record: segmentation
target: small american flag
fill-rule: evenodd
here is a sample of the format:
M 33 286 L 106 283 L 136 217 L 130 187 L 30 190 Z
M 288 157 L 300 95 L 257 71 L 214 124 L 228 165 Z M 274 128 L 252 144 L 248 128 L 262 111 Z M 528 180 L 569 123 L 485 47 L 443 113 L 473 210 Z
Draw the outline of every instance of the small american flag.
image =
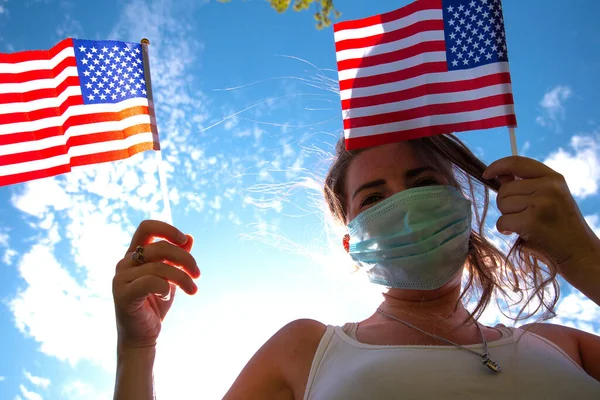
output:
M 66 39 L 47 51 L 28 51 L 10 54 L 0 54 L 0 186 L 61 174 L 70 171 L 72 167 L 124 159 L 142 151 L 159 149 L 159 141 L 147 92 L 141 44 L 112 41 L 102 41 Z
M 347 150 L 453 132 L 516 125 L 501 2 L 497 0 L 419 0 L 395 11 L 359 20 L 341 22 L 334 26 L 340 92 Z

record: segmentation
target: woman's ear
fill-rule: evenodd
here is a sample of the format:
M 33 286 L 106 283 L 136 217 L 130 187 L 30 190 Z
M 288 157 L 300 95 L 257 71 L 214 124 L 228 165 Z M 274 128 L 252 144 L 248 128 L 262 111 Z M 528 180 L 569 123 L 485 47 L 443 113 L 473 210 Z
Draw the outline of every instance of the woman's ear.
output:
M 350 238 L 349 234 L 345 234 L 343 237 L 343 245 L 346 252 L 349 253 L 349 246 Z

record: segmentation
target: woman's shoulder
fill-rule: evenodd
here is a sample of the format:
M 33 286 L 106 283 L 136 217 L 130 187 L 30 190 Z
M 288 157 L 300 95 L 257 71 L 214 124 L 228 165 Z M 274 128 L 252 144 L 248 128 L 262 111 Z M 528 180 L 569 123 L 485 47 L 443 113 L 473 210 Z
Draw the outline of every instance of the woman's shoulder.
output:
M 313 319 L 303 318 L 301 319 L 297 319 L 292 321 L 285 325 L 282 329 L 286 328 L 289 329 L 320 329 L 324 330 L 326 327 L 326 325 L 319 321 Z
M 328 326 L 320 322 L 312 319 L 298 319 L 288 323 L 279 330 L 275 335 L 286 339 L 285 341 L 289 343 L 290 339 L 293 342 L 304 343 L 317 341 L 317 345 Z
M 292 390 L 295 398 L 302 398 L 313 360 L 323 336 L 327 328 L 326 325 L 318 321 L 310 319 L 299 319 L 290 322 L 281 328 L 274 336 L 274 338 L 278 345 L 274 351 L 278 353 L 279 363 L 282 373 L 289 386 Z
M 579 366 L 583 367 L 579 343 L 582 331 L 562 325 L 547 323 L 531 323 L 520 326 L 519 329 L 529 333 L 532 333 L 549 341 L 560 348 L 576 362 Z
M 273 337 L 274 341 L 278 344 L 279 349 L 284 351 L 280 354 L 285 357 L 289 362 L 291 358 L 304 357 L 311 360 L 327 328 L 326 325 L 318 321 L 310 319 L 298 319 L 288 323 L 279 330 Z

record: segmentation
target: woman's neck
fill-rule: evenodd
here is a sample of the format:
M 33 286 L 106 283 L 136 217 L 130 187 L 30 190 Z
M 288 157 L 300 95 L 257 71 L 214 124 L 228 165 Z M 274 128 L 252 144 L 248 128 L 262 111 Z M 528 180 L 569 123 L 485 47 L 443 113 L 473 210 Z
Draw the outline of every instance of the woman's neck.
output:
M 413 291 L 394 289 L 389 289 L 387 293 L 384 293 L 384 300 L 380 306 L 379 309 L 385 313 L 424 329 L 428 327 L 435 327 L 447 329 L 454 329 L 460 325 L 469 318 L 469 314 L 460 300 L 460 286 L 455 287 L 441 288 L 435 291 Z M 384 318 L 388 318 L 378 313 L 375 313 Z

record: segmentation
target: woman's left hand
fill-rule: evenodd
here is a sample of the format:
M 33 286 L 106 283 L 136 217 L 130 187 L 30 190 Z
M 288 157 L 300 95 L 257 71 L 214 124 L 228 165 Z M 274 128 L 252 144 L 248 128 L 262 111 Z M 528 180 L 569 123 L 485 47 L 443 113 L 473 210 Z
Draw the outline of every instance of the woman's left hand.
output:
M 485 179 L 498 178 L 501 184 L 497 197 L 497 206 L 502 215 L 498 220 L 496 226 L 499 231 L 505 234 L 516 233 L 535 251 L 548 258 L 545 262 L 552 261 L 557 265 L 560 274 L 581 263 L 598 262 L 600 258 L 600 241 L 585 221 L 571 193 L 563 176 L 542 163 L 532 159 L 518 156 L 510 156 L 493 162 L 483 174 Z

